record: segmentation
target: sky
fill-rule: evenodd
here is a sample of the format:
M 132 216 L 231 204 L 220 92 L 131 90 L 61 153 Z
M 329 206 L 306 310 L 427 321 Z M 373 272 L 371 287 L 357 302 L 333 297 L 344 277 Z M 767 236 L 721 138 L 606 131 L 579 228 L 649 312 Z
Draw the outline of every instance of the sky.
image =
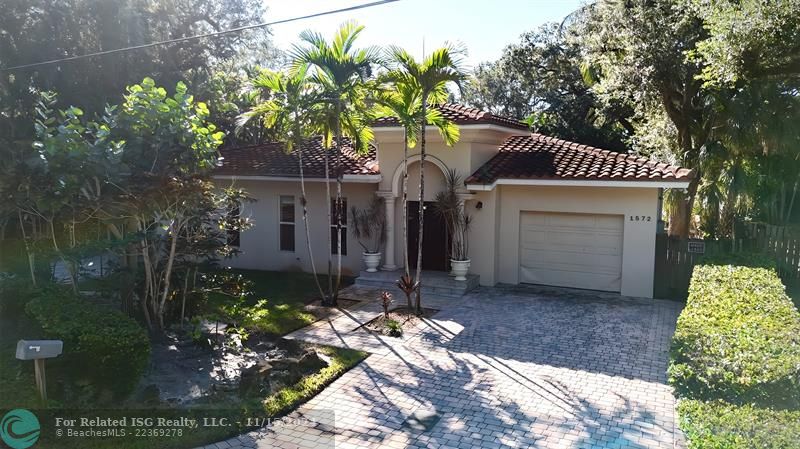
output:
M 288 49 L 297 42 L 299 33 L 307 28 L 318 31 L 327 37 L 331 36 L 342 22 L 353 18 L 366 27 L 359 39 L 359 46 L 380 45 L 399 45 L 419 58 L 423 53 L 423 46 L 429 50 L 437 47 L 448 41 L 463 43 L 467 49 L 466 64 L 470 69 L 480 62 L 497 60 L 505 46 L 518 41 L 521 34 L 547 22 L 560 20 L 580 6 L 583 0 L 401 0 L 396 2 L 359 10 L 273 26 L 272 30 L 274 43 L 281 49 Z M 263 0 L 268 8 L 268 21 L 276 20 L 367 3 L 372 0 Z

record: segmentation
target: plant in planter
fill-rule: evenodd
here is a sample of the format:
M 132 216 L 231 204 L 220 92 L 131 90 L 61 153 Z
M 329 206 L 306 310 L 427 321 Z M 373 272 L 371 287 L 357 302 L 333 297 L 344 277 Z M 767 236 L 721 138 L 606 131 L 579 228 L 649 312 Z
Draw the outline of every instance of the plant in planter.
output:
M 380 249 L 386 238 L 386 226 L 384 210 L 384 199 L 380 197 L 374 197 L 367 208 L 362 209 L 355 206 L 351 207 L 351 212 L 352 224 L 351 228 L 352 232 L 364 250 L 362 254 L 368 272 L 376 272 L 381 260 L 381 254 Z
M 447 187 L 445 191 L 438 193 L 435 199 L 435 210 L 443 219 L 447 227 L 450 241 L 450 258 L 452 273 L 457 281 L 465 281 L 470 264 L 468 253 L 468 233 L 472 219 L 464 210 L 463 204 L 459 199 L 456 191 L 462 183 L 462 178 L 456 171 L 451 169 L 446 174 Z

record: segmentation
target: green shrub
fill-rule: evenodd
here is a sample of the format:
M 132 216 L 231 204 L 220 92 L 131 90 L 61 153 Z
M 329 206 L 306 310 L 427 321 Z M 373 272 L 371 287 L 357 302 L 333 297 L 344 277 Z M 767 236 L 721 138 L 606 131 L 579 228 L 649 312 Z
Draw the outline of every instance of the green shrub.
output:
M 0 272 L 0 315 L 6 317 L 15 318 L 24 313 L 26 304 L 34 297 L 38 290 L 33 287 L 31 282 L 28 278 L 14 277 L 5 277 Z
M 138 323 L 120 312 L 73 296 L 67 293 L 50 290 L 30 301 L 25 310 L 36 319 L 49 338 L 64 340 L 64 354 L 55 360 L 62 366 L 70 383 L 79 385 L 88 384 L 98 392 L 110 391 L 115 398 L 125 397 L 136 385 L 149 362 L 150 344 L 147 333 Z
M 688 301 L 678 320 L 672 346 L 672 358 L 669 370 L 670 381 L 680 395 L 706 400 L 721 399 L 733 403 L 754 403 L 766 406 L 797 406 L 800 398 L 800 314 L 786 294 L 785 289 L 774 269 L 716 264 L 709 264 L 695 266 L 689 291 Z
M 720 402 L 705 402 L 694 400 L 681 400 L 678 405 L 678 413 L 680 417 L 680 425 L 687 437 L 690 449 L 749 449 L 753 448 L 770 449 L 779 449 L 800 448 L 800 411 L 774 410 L 754 407 L 749 405 L 738 406 Z
M 386 330 L 386 334 L 393 337 L 398 337 L 402 336 L 403 332 L 402 325 L 397 321 L 391 319 L 385 322 Z

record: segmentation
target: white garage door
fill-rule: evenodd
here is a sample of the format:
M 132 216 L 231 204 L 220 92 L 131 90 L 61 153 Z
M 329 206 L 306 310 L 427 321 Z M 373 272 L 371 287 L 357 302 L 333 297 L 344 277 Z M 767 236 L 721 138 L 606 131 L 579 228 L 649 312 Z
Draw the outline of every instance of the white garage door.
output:
M 623 215 L 570 214 L 560 213 L 522 212 L 520 219 L 520 282 L 619 292 L 621 284 L 623 229 Z

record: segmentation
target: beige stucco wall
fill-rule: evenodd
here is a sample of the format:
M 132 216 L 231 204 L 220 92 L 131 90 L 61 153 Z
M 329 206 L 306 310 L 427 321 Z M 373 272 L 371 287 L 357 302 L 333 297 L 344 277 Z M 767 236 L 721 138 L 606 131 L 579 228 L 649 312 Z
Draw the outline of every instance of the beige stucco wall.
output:
M 520 211 L 530 211 L 599 214 L 618 214 L 624 216 L 624 227 L 621 295 L 652 298 L 657 214 L 658 188 L 548 186 L 518 186 L 500 185 L 490 192 L 481 192 L 467 206 L 474 219 L 470 240 L 471 244 L 472 272 L 481 275 L 481 284 L 490 285 L 494 282 L 515 284 L 519 282 L 519 267 Z M 651 217 L 650 221 L 630 219 L 637 216 Z M 474 206 L 477 201 L 482 201 L 484 207 L 477 211 Z
M 256 201 L 242 205 L 242 214 L 253 219 L 254 226 L 241 234 L 240 248 L 242 253 L 233 259 L 221 262 L 224 265 L 239 268 L 278 271 L 288 270 L 311 271 L 311 264 L 306 245 L 305 229 L 302 219 L 302 208 L 300 204 L 300 181 L 243 181 L 217 180 L 218 185 L 227 185 L 232 183 L 246 190 Z M 327 236 L 329 231 L 325 190 L 325 184 L 321 182 L 306 182 L 311 240 L 317 271 L 321 273 L 327 273 L 327 253 L 328 249 Z M 279 251 L 279 199 L 281 195 L 291 195 L 295 197 L 295 252 Z M 362 183 L 345 183 L 343 193 L 348 202 L 348 207 L 354 205 L 365 207 L 374 195 L 377 185 Z M 348 232 L 347 241 L 347 255 L 342 257 L 343 274 L 356 276 L 362 268 L 362 249 L 352 234 Z M 335 183 L 331 183 L 331 194 L 335 196 Z

